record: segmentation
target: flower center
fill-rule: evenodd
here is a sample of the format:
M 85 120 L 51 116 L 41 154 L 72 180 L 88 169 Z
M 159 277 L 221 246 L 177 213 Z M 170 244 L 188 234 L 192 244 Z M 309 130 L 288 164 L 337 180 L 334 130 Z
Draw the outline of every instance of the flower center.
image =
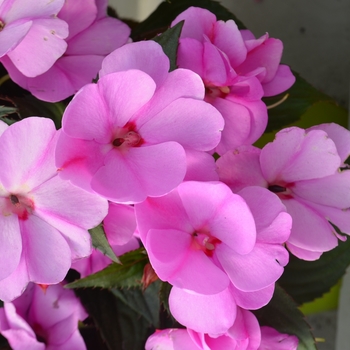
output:
M 136 130 L 136 126 L 133 122 L 129 122 L 123 127 L 119 127 L 115 129 L 112 141 L 111 142 L 114 148 L 118 149 L 120 151 L 125 151 L 131 147 L 140 147 L 144 142 L 144 141 L 141 136 Z
M 32 200 L 22 195 L 16 194 L 10 194 L 8 198 L 7 197 L 6 213 L 12 213 L 18 215 L 19 219 L 24 220 L 28 219 L 28 216 L 33 213 L 34 208 L 34 204 Z
M 230 87 L 228 86 L 216 87 L 207 85 L 205 89 L 206 91 L 206 98 L 208 98 L 210 100 L 219 97 L 224 99 L 230 92 Z
M 278 185 L 277 184 L 269 185 L 267 189 L 276 194 L 277 194 L 280 199 L 289 199 L 293 198 L 292 192 L 290 188 L 293 186 L 293 183 L 290 184 Z
M 207 256 L 212 257 L 214 253 L 216 246 L 216 245 L 221 243 L 221 241 L 215 237 L 209 235 L 205 233 L 194 232 L 192 235 L 193 238 L 192 243 L 192 247 L 197 250 L 202 250 Z
M 113 142 L 113 146 L 118 147 L 124 144 L 129 147 L 134 147 L 138 146 L 141 140 L 141 136 L 136 132 L 134 131 L 130 131 L 121 137 L 115 138 Z
M 5 26 L 5 24 L 1 19 L 0 21 L 0 33 L 2 31 Z

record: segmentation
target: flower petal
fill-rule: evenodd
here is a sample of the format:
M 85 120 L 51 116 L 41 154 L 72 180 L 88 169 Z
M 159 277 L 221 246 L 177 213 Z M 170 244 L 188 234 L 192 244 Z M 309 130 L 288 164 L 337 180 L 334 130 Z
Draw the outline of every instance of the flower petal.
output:
M 197 332 L 215 334 L 221 334 L 226 333 L 228 329 L 232 326 L 236 317 L 237 307 L 234 299 L 228 288 L 217 294 L 204 295 L 188 291 L 176 287 L 172 287 L 169 297 L 169 306 L 171 313 L 179 323 Z

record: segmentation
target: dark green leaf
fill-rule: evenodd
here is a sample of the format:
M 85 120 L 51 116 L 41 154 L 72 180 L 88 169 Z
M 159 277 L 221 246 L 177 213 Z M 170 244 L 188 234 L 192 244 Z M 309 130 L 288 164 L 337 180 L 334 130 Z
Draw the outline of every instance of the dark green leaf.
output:
M 309 326 L 305 321 L 304 316 L 298 308 L 296 303 L 292 299 L 283 289 L 277 285 L 272 299 L 268 305 L 258 310 L 254 311 L 254 313 L 257 317 L 261 326 L 265 325 L 274 328 L 280 332 L 288 334 L 295 335 L 299 338 L 299 343 L 298 350 L 317 350 L 314 339 Z
M 170 61 L 170 71 L 174 71 L 177 67 L 176 63 L 177 59 L 177 56 L 178 42 L 184 22 L 182 21 L 175 26 L 167 30 L 162 34 L 152 39 L 162 46 L 164 52 L 168 57 Z
M 89 315 L 91 316 L 102 338 L 105 342 L 109 350 L 143 350 L 146 339 L 154 330 L 145 319 L 113 295 L 113 293 L 107 290 L 93 289 L 78 289 L 76 293 L 82 302 Z
M 141 281 L 144 267 L 148 261 L 147 255 L 144 249 L 140 247 L 140 249 L 129 252 L 120 257 L 121 264 L 113 263 L 103 270 L 87 277 L 76 281 L 65 286 L 67 288 L 95 287 L 110 288 L 125 288 L 141 286 Z
M 12 96 L 9 100 L 17 107 L 17 111 L 21 119 L 23 119 L 32 116 L 36 116 L 49 118 L 53 120 L 57 129 L 61 128 L 61 122 L 63 113 L 65 109 L 65 105 L 61 102 L 55 103 L 49 103 L 38 99 L 31 95 L 27 95 L 23 96 Z
M 330 290 L 344 274 L 347 267 L 350 263 L 350 239 L 344 242 L 339 241 L 339 245 L 334 249 L 323 254 L 320 259 L 313 261 L 307 261 L 301 260 L 291 255 L 289 264 L 285 268 L 285 270 L 278 283 L 300 304 L 314 300 Z
M 155 328 L 159 328 L 159 316 L 160 308 L 159 291 L 161 283 L 159 280 L 155 282 L 150 284 L 146 290 L 142 291 L 141 288 L 136 288 L 125 290 L 116 289 L 112 289 L 112 293 L 117 297 L 125 304 L 134 311 L 145 319 L 148 323 L 153 325 Z
M 298 75 L 297 73 L 293 72 L 296 77 L 296 82 L 290 89 L 283 93 L 274 97 L 265 98 L 263 99 L 267 106 L 271 106 L 281 100 L 287 93 L 288 95 L 287 99 L 276 107 L 272 108 L 268 110 L 269 120 L 266 132 L 270 132 L 275 130 L 279 130 L 288 125 L 299 121 L 301 116 L 314 104 L 321 101 L 330 101 L 335 103 L 333 99 L 316 89 L 305 80 Z
M 232 19 L 235 21 L 240 29 L 245 28 L 243 24 L 231 13 L 217 1 L 207 0 L 173 0 L 161 3 L 158 7 L 146 20 L 142 22 L 132 30 L 131 36 L 134 41 L 139 41 L 145 39 L 149 39 L 160 33 L 165 31 L 170 25 L 175 18 L 189 7 L 193 6 L 207 9 L 216 15 L 218 20 L 222 20 L 226 21 Z
M 9 115 L 17 112 L 17 108 L 13 107 L 11 107 L 0 105 L 0 114 L 1 120 L 4 116 L 5 117 Z
M 99 225 L 93 229 L 89 230 L 92 240 L 92 244 L 96 249 L 100 250 L 103 254 L 107 256 L 113 261 L 117 263 L 120 263 L 119 259 L 116 256 L 109 243 L 107 239 L 104 231 L 101 225 Z
M 168 301 L 170 292 L 172 287 L 172 285 L 166 282 L 162 282 L 160 290 L 160 295 L 159 293 L 161 303 L 162 303 L 166 311 L 170 314 L 169 303 Z

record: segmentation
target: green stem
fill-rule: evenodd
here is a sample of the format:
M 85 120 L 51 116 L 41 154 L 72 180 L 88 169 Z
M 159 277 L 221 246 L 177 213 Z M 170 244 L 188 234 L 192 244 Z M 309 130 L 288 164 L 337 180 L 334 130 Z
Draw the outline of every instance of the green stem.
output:
M 9 75 L 8 74 L 4 75 L 4 76 L 0 78 L 0 86 L 4 84 L 6 81 L 10 79 Z

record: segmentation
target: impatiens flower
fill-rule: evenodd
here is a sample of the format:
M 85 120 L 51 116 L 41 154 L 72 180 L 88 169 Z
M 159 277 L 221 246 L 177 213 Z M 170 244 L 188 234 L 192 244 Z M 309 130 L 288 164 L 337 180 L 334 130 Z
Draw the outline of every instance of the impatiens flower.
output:
M 60 136 L 56 151 L 56 163 L 60 170 L 61 177 L 69 180 L 78 186 L 97 193 L 114 202 L 123 203 L 141 202 L 148 196 L 160 196 L 172 190 L 184 179 L 187 169 L 186 150 L 205 152 L 215 147 L 220 140 L 223 120 L 219 112 L 209 104 L 201 100 L 204 96 L 204 87 L 199 77 L 193 72 L 186 70 L 176 70 L 168 74 L 162 86 L 157 88 L 156 82 L 147 74 L 138 70 L 129 70 L 105 75 L 95 84 L 88 84 L 78 92 L 68 106 L 64 114 L 62 124 L 63 131 Z M 192 90 L 190 95 L 188 88 L 183 89 L 183 86 L 190 86 Z
M 189 181 L 181 184 L 174 190 L 165 196 L 157 198 L 148 198 L 143 202 L 135 205 L 139 233 L 153 267 L 160 279 L 174 285 L 169 300 L 171 312 L 179 322 L 192 329 L 207 333 L 222 333 L 232 326 L 236 316 L 237 305 L 256 308 L 266 305 L 272 296 L 275 282 L 281 275 L 288 260 L 288 253 L 282 244 L 289 237 L 291 222 L 290 216 L 284 212 L 284 208 L 277 197 L 266 190 L 258 188 L 243 194 L 249 203 L 257 201 L 257 205 L 252 204 L 252 210 L 241 196 L 235 195 L 221 182 L 195 182 Z M 259 213 L 262 203 L 266 209 Z M 214 315 L 220 315 L 218 320 Z
M 107 1 L 103 0 L 66 0 L 62 8 L 57 17 L 67 22 L 69 26 L 69 35 L 66 39 L 67 45 L 67 49 L 61 53 L 60 57 L 56 57 L 57 60 L 52 67 L 48 67 L 46 70 L 35 76 L 29 76 L 20 71 L 13 61 L 10 60 L 11 56 L 5 57 L 1 61 L 7 70 L 12 80 L 22 87 L 28 90 L 35 96 L 42 100 L 53 102 L 62 100 L 76 93 L 80 88 L 89 83 L 96 77 L 104 57 L 114 50 L 127 42 L 130 32 L 130 28 L 120 20 L 106 16 Z M 42 53 L 38 53 L 39 57 Z
M 0 310 L 0 333 L 7 339 L 13 350 L 63 350 L 67 349 L 82 350 L 86 349 L 84 341 L 78 330 L 78 321 L 83 320 L 88 316 L 73 291 L 65 289 L 61 284 L 53 285 L 44 290 L 39 286 L 32 283 L 28 285 L 25 293 L 12 302 L 6 302 Z
M 228 184 L 235 193 L 247 186 L 257 185 L 265 187 L 278 196 L 293 219 L 292 231 L 287 243 L 288 248 L 294 255 L 306 260 L 317 260 L 323 252 L 333 249 L 338 243 L 338 238 L 345 239 L 338 235 L 331 223 L 335 225 L 344 233 L 350 234 L 349 210 L 350 206 L 350 172 L 341 169 L 350 153 L 350 132 L 338 125 L 331 124 L 305 130 L 295 127 L 285 129 L 276 134 L 275 140 L 265 146 L 262 150 L 252 147 L 239 148 L 222 156 L 217 162 L 220 179 Z
M 195 88 L 190 81 L 184 81 L 178 90 L 172 90 L 172 94 L 168 94 L 167 86 L 162 87 L 166 80 L 170 66 L 169 60 L 162 48 L 159 44 L 153 41 L 141 41 L 127 44 L 117 49 L 105 58 L 102 63 L 102 67 L 99 73 L 100 78 L 110 73 L 134 69 L 138 69 L 150 75 L 156 84 L 156 90 L 162 88 L 158 93 L 163 94 L 162 99 L 166 101 L 170 98 L 174 99 L 174 92 L 182 96 L 187 96 L 191 97 Z M 209 153 L 194 150 L 186 149 L 187 171 L 184 180 L 207 181 L 218 181 L 218 176 L 216 170 L 214 158 Z
M 84 191 L 61 179 L 54 164 L 54 152 L 59 133 L 50 119 L 31 117 L 11 125 L 0 135 L 0 238 L 1 242 L 0 247 L 1 252 L 0 269 L 0 300 L 10 301 L 19 296 L 30 281 L 40 284 L 54 284 L 63 280 L 70 267 L 72 260 L 88 256 L 91 252 L 91 239 L 87 230 L 96 226 L 100 223 L 107 213 L 107 201 L 96 195 Z
M 279 333 L 278 331 L 273 328 L 264 325 L 261 329 L 261 343 L 258 350 L 297 350 L 299 341 L 297 337 L 292 335 L 284 334 Z
M 64 4 L 64 0 L 41 1 L 33 0 L 2 0 L 0 4 L 0 60 L 5 59 L 10 62 L 24 75 L 30 77 L 34 77 L 47 71 L 61 55 L 65 52 L 67 45 L 64 39 L 68 36 L 68 26 L 66 22 L 56 17 Z
M 248 187 L 238 193 L 246 202 L 253 215 L 257 231 L 255 246 L 248 254 L 226 254 L 219 250 L 219 245 L 214 253 L 213 257 L 230 277 L 230 285 L 222 291 L 210 294 L 191 291 L 185 286 L 181 288 L 174 286 L 170 292 L 169 301 L 170 311 L 177 321 L 185 326 L 198 332 L 214 334 L 223 334 L 231 327 L 236 318 L 237 306 L 247 309 L 258 309 L 265 305 L 271 300 L 274 289 L 274 282 L 283 274 L 283 268 L 288 262 L 288 253 L 282 244 L 288 239 L 292 223 L 290 215 L 286 213 L 284 207 L 276 195 L 261 187 Z M 207 284 L 211 283 L 212 278 L 208 278 Z M 194 270 L 193 279 L 196 272 Z
M 235 323 L 225 334 L 217 335 L 211 335 L 195 331 L 188 328 L 186 329 L 166 329 L 161 331 L 157 331 L 148 338 L 145 348 L 147 350 L 154 350 L 158 349 L 167 350 L 221 350 L 225 349 L 234 350 L 257 350 L 260 344 L 261 337 L 259 324 L 255 316 L 247 310 L 239 309 Z M 273 349 L 275 350 L 281 349 L 277 347 Z
M 250 311 L 239 309 L 237 318 L 233 326 L 224 334 L 215 336 L 194 331 L 190 329 L 170 329 L 158 330 L 148 338 L 145 348 L 147 350 L 227 350 L 296 350 L 298 346 L 298 337 L 280 333 L 273 328 L 264 326 L 260 328 L 259 324 L 256 318 Z
M 286 90 L 294 83 L 295 79 L 288 67 L 280 64 L 283 46 L 280 40 L 271 38 L 266 34 L 257 40 L 248 30 L 240 31 L 233 20 L 223 21 L 217 21 L 215 15 L 206 9 L 191 7 L 179 15 L 172 24 L 173 26 L 183 20 L 185 21 L 181 33 L 177 59 L 179 67 L 190 69 L 200 75 L 206 87 L 206 100 L 215 106 L 223 114 L 225 121 L 225 126 L 221 142 L 215 150 L 220 154 L 241 145 L 252 144 L 261 136 L 265 129 L 267 122 L 267 106 L 260 100 L 264 96 L 269 96 L 278 94 Z

